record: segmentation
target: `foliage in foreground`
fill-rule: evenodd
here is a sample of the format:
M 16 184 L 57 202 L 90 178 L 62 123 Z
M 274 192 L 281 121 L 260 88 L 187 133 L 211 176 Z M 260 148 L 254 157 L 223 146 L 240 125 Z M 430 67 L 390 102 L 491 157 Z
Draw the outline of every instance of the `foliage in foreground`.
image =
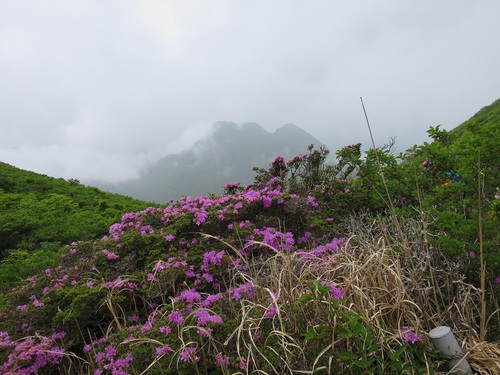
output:
M 150 373 L 227 373 L 261 371 L 265 373 L 298 373 L 302 371 L 355 374 L 378 373 L 431 373 L 440 364 L 424 335 L 433 325 L 444 323 L 456 326 L 458 331 L 474 335 L 479 293 L 471 286 L 466 285 L 455 270 L 421 241 L 425 232 L 414 223 L 405 239 L 389 247 L 377 239 L 397 237 L 390 225 L 381 223 L 379 228 L 359 227 L 367 219 L 359 218 L 348 227 L 353 236 L 348 240 L 334 236 L 332 218 L 322 216 L 320 206 L 312 195 L 304 197 L 284 192 L 277 177 L 257 188 L 240 189 L 234 184 L 227 186 L 233 193 L 221 197 L 187 198 L 164 208 L 152 208 L 123 216 L 122 221 L 112 226 L 108 236 L 96 241 L 75 243 L 67 247 L 60 265 L 34 276 L 8 296 L 0 321 L 3 373 L 31 373 L 54 364 L 70 373 L 124 373 L 146 371 Z M 437 289 L 435 297 L 429 301 L 431 275 L 443 285 L 460 285 L 447 292 Z M 430 259 L 441 260 L 440 268 L 453 271 L 433 274 Z M 457 293 L 464 293 L 463 310 L 457 311 L 454 299 Z M 402 247 L 409 257 L 400 257 Z
M 150 208 L 135 214 L 126 214 L 121 222 L 112 226 L 109 235 L 98 241 L 76 243 L 66 249 L 60 266 L 32 277 L 9 296 L 0 321 L 3 373 L 30 373 L 54 363 L 76 373 L 127 373 L 132 371 L 153 373 L 225 373 L 261 371 L 269 373 L 288 373 L 307 369 L 337 373 L 418 373 L 424 370 L 432 353 L 422 334 L 424 327 L 419 321 L 420 314 L 405 299 L 403 285 L 396 272 L 384 298 L 390 303 L 396 292 L 403 298 L 396 312 L 373 315 L 356 300 L 362 285 L 353 284 L 347 270 L 369 275 L 356 261 L 367 256 L 370 252 L 317 229 L 315 213 L 318 205 L 312 196 L 302 197 L 285 193 L 275 178 L 257 190 L 247 189 L 223 197 L 186 199 L 162 209 Z M 380 249 L 380 264 L 396 265 L 397 256 L 387 249 Z M 208 232 L 220 233 L 217 238 Z

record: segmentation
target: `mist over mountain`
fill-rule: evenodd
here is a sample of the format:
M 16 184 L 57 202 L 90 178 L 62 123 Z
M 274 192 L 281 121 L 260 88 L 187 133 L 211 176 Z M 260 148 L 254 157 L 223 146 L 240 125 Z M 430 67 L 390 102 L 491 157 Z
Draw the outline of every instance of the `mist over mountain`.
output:
M 304 130 L 294 124 L 287 124 L 272 133 L 268 132 L 256 123 L 247 123 L 240 125 L 230 122 L 216 122 L 214 126 L 213 133 L 198 142 L 189 150 L 176 154 L 170 154 L 157 161 L 146 170 L 142 172 L 140 178 L 110 185 L 97 184 L 103 189 L 154 202 L 163 203 L 169 200 L 175 200 L 183 196 L 191 196 L 206 195 L 210 193 L 221 194 L 222 186 L 230 182 L 240 182 L 244 185 L 253 181 L 254 176 L 253 167 L 268 167 L 270 162 L 278 155 L 289 158 L 301 153 L 306 153 L 308 145 L 313 144 L 318 147 L 323 143 Z

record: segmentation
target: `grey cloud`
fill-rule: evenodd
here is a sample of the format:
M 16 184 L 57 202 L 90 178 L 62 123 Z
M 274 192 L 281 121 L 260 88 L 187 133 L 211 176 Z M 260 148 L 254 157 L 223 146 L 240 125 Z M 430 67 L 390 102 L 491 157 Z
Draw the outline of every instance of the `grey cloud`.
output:
M 359 98 L 363 95 L 378 144 L 396 135 L 400 151 L 425 140 L 428 126 L 442 124 L 446 128 L 452 128 L 498 98 L 500 55 L 497 45 L 500 26 L 496 19 L 500 6 L 496 0 L 478 2 L 452 1 L 407 3 L 393 0 L 340 2 L 336 1 L 224 1 L 108 1 L 40 2 L 34 1 L 0 3 L 0 159 L 20 167 L 30 166 L 50 175 L 116 180 L 136 175 L 143 164 L 167 154 L 187 148 L 209 132 L 211 123 L 222 120 L 239 123 L 257 122 L 270 132 L 287 123 L 295 123 L 332 148 L 359 142 L 370 145 Z

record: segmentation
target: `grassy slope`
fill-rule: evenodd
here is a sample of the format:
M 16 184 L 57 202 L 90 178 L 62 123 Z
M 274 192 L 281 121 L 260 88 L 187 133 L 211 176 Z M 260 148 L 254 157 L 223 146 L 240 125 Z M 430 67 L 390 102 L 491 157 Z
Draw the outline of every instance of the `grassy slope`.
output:
M 0 290 L 12 281 L 11 276 L 18 280 L 39 269 L 36 265 L 42 266 L 51 264 L 54 257 L 49 254 L 58 253 L 61 246 L 76 241 L 89 240 L 106 234 L 110 225 L 118 221 L 124 213 L 144 209 L 151 204 L 128 197 L 104 192 L 96 188 L 84 186 L 76 180 L 67 181 L 61 178 L 54 178 L 17 168 L 0 161 L 0 245 L 0 259 L 5 259 L 0 266 Z
M 468 120 L 449 132 L 450 140 L 454 147 L 458 150 L 466 150 L 470 153 L 476 150 L 476 154 L 471 156 L 476 158 L 480 157 L 481 165 L 488 172 L 484 175 L 485 181 L 485 193 L 487 197 L 492 197 L 497 187 L 500 188 L 500 170 L 499 166 L 500 144 L 500 98 L 489 105 L 484 107 Z

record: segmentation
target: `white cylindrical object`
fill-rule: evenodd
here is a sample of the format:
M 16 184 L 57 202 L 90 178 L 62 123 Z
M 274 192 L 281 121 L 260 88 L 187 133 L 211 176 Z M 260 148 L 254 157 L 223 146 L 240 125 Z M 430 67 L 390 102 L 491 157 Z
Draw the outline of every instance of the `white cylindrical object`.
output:
M 432 342 L 449 362 L 448 362 L 450 369 L 457 369 L 459 374 L 473 373 L 470 366 L 465 356 L 465 352 L 462 356 L 459 355 L 463 352 L 452 332 L 450 328 L 445 326 L 440 326 L 433 329 L 429 332 L 429 336 Z M 459 357 L 456 360 L 455 357 Z

